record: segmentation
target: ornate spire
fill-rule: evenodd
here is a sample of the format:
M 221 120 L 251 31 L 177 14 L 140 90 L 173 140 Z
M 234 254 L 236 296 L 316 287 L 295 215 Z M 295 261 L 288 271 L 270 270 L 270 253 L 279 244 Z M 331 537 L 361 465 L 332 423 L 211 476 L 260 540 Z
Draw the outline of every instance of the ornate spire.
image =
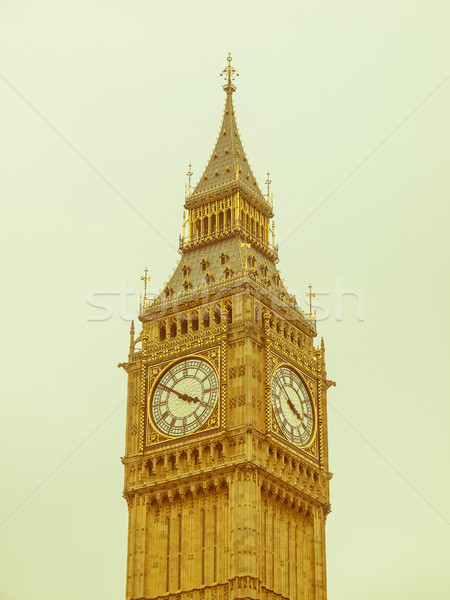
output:
M 235 114 L 232 97 L 232 93 L 236 90 L 233 80 L 238 74 L 231 64 L 231 54 L 227 57 L 228 65 L 220 75 L 226 78 L 226 83 L 223 88 L 227 95 L 221 128 L 215 147 L 208 164 L 194 191 L 189 197 L 188 202 L 193 202 L 200 196 L 216 191 L 220 192 L 224 189 L 230 187 L 234 184 L 238 185 L 265 204 L 266 200 L 261 192 L 248 162 L 239 134 L 235 118 Z
M 134 354 L 135 348 L 135 333 L 134 320 L 132 320 L 130 330 L 130 340 L 129 353 L 130 355 Z

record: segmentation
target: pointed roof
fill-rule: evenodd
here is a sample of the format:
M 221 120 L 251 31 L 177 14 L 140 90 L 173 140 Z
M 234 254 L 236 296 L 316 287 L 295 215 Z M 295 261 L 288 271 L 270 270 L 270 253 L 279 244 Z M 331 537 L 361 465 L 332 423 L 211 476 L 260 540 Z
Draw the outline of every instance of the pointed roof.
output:
M 228 56 L 229 65 L 222 74 L 229 78 L 223 87 L 227 95 L 224 110 L 222 123 L 215 147 L 208 163 L 193 193 L 188 199 L 188 203 L 195 200 L 200 196 L 206 195 L 210 192 L 218 191 L 237 184 L 259 200 L 266 204 L 266 200 L 261 192 L 247 159 L 240 137 L 236 121 L 232 95 L 236 89 L 231 79 L 237 74 L 231 66 L 231 56 Z

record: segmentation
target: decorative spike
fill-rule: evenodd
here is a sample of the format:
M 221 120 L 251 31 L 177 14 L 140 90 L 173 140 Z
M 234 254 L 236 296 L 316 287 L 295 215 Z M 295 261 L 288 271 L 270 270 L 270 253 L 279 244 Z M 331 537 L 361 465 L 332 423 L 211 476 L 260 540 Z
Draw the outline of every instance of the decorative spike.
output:
M 192 170 L 192 165 L 193 164 L 189 163 L 189 168 L 187 174 L 186 174 L 188 177 L 187 196 L 189 197 L 191 194 L 191 178 L 193 174 Z
M 141 276 L 141 281 L 144 281 L 144 304 L 146 300 L 147 288 L 147 284 L 150 280 L 151 279 L 148 275 L 148 271 L 147 266 L 144 270 L 144 276 Z
M 129 353 L 132 354 L 134 353 L 135 344 L 134 339 L 135 341 L 135 335 L 134 320 L 132 320 L 130 330 L 130 342 Z
M 267 200 L 268 204 L 272 203 L 270 201 L 271 196 L 270 195 L 270 185 L 272 182 L 270 179 L 270 173 L 271 172 L 267 171 L 267 179 L 265 182 L 265 183 L 267 186 Z
M 309 292 L 305 292 L 307 293 L 305 295 L 309 298 L 310 318 L 312 317 L 312 298 L 315 297 L 315 293 L 312 293 L 312 286 L 313 285 L 309 284 Z M 315 315 L 315 312 L 314 313 Z

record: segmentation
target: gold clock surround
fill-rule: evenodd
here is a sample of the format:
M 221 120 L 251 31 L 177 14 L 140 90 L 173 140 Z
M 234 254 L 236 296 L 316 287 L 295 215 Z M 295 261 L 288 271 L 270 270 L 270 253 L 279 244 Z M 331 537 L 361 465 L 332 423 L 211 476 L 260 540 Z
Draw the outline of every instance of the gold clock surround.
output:
M 163 371 L 155 382 L 149 394 L 148 401 L 148 417 L 154 427 L 162 434 L 172 438 L 180 438 L 195 432 L 207 421 L 213 411 L 219 396 L 219 384 L 218 375 L 212 364 L 205 359 L 191 356 L 176 360 Z M 195 376 L 199 370 L 204 377 L 201 381 Z M 170 419 L 172 424 L 167 424 Z
M 220 371 L 221 371 L 220 350 L 219 346 L 187 355 L 148 366 L 147 371 L 147 388 L 145 391 L 145 421 L 146 425 L 145 438 L 145 447 L 149 447 L 166 442 L 179 440 L 190 436 L 196 434 L 218 429 L 222 426 L 221 409 L 221 397 L 222 393 Z M 208 364 L 214 373 L 218 384 L 218 392 L 212 409 L 205 421 L 192 431 L 175 436 L 164 433 L 154 420 L 151 413 L 151 404 L 154 392 L 159 383 L 168 372 L 179 364 L 189 359 L 200 360 Z
M 273 422 L 277 424 L 276 431 L 277 433 L 281 432 L 283 436 L 292 444 L 297 447 L 302 448 L 310 447 L 313 443 L 316 435 L 317 427 L 317 411 L 309 387 L 301 373 L 291 365 L 287 363 L 282 363 L 277 365 L 272 374 L 271 383 L 272 406 L 273 416 Z M 280 423 L 280 419 L 277 415 L 277 411 L 275 407 L 275 399 L 273 396 L 273 388 L 275 378 L 283 369 L 293 373 L 300 381 L 301 386 L 303 387 L 308 398 L 307 403 L 310 405 L 312 413 L 312 427 L 305 443 L 297 443 L 294 439 L 293 435 L 289 436 L 282 423 Z M 291 410 L 295 410 L 294 406 Z
M 267 372 L 266 377 L 266 388 L 267 392 L 266 399 L 267 414 L 266 415 L 268 431 L 278 440 L 282 440 L 291 447 L 295 448 L 299 452 L 304 453 L 314 460 L 318 459 L 322 433 L 320 425 L 321 415 L 319 409 L 319 391 L 317 377 L 313 370 L 306 368 L 305 364 L 300 365 L 294 358 L 285 356 L 280 352 L 281 348 L 272 348 L 269 360 L 271 367 Z M 282 367 L 286 367 L 298 374 L 306 389 L 312 404 L 314 412 L 315 420 L 313 435 L 306 445 L 302 446 L 296 445 L 287 438 L 279 425 L 274 411 L 272 397 L 272 382 L 275 372 Z

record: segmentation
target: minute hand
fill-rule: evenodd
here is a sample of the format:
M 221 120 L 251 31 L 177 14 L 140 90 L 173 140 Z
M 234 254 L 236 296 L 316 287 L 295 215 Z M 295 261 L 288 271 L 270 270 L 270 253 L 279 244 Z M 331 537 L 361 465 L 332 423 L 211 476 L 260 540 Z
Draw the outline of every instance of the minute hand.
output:
M 200 402 L 200 399 L 197 397 L 192 397 L 186 394 L 178 392 L 178 391 L 172 388 L 170 388 L 160 383 L 160 387 L 164 389 L 177 395 L 179 398 L 188 402 Z

